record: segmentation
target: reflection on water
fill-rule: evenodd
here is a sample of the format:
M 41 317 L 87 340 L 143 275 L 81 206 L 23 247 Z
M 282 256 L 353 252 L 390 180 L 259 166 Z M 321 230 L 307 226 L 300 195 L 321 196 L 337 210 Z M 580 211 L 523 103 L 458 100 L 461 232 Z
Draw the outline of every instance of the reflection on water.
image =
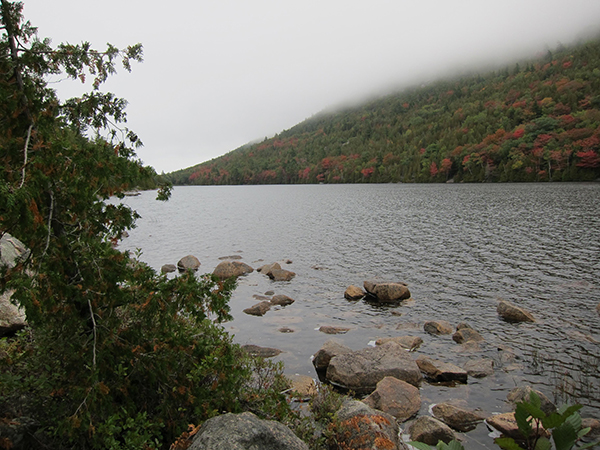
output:
M 337 338 L 356 350 L 375 338 L 408 334 L 420 336 L 424 341 L 418 352 L 462 365 L 468 359 L 486 356 L 495 359 L 495 375 L 454 388 L 425 385 L 422 389 L 424 403 L 459 397 L 489 413 L 505 410 L 506 391 L 527 381 L 554 399 L 585 403 L 584 415 L 600 418 L 600 321 L 595 309 L 600 299 L 600 184 L 526 184 L 414 185 L 390 184 L 386 185 L 233 186 L 225 187 L 176 187 L 169 203 L 155 202 L 151 192 L 125 200 L 143 216 L 121 248 L 143 250 L 142 259 L 157 269 L 165 263 L 174 263 L 189 253 L 201 259 L 203 272 L 212 272 L 221 256 L 238 254 L 253 267 L 289 258 L 293 263 L 284 267 L 297 273 L 294 281 L 274 283 L 257 271 L 241 279 L 230 303 L 235 320 L 225 325 L 238 342 L 281 348 L 287 372 L 315 375 L 310 358 L 330 336 L 314 330 L 321 325 L 342 325 L 352 329 Z M 342 296 L 347 286 L 375 278 L 407 282 L 414 299 L 394 307 L 347 301 Z M 486 338 L 480 352 L 464 352 L 449 336 L 433 337 L 422 332 L 423 322 L 441 318 L 455 325 L 466 321 Z M 273 309 L 263 317 L 248 316 L 241 312 L 258 301 L 251 296 L 271 290 L 297 300 L 292 306 Z M 498 299 L 506 299 L 532 311 L 538 322 L 534 324 L 510 324 L 499 320 L 495 309 Z M 293 333 L 279 333 L 281 327 L 292 328 Z M 477 431 L 467 435 L 477 441 Z

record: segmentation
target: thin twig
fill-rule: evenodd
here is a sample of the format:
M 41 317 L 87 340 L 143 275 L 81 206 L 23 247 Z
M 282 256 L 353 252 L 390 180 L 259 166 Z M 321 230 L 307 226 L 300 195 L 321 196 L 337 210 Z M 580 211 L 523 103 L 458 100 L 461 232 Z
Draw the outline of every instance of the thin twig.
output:
M 54 197 L 53 192 L 54 191 L 50 190 L 50 194 L 51 200 L 49 215 L 48 220 L 48 231 L 46 243 L 45 248 L 42 254 L 42 257 L 45 256 L 50 244 L 51 228 L 51 224 L 53 217 L 54 201 Z
M 96 366 L 96 349 L 97 337 L 96 324 L 94 316 L 94 314 L 91 302 L 88 298 L 88 303 L 90 311 L 90 313 L 93 325 L 94 342 L 93 349 L 93 368 L 97 367 Z
M 24 148 L 24 161 L 22 171 L 22 178 L 21 183 L 19 187 L 19 189 L 23 187 L 25 181 L 26 167 L 28 160 L 28 150 L 33 124 L 30 124 L 28 131 L 26 140 Z

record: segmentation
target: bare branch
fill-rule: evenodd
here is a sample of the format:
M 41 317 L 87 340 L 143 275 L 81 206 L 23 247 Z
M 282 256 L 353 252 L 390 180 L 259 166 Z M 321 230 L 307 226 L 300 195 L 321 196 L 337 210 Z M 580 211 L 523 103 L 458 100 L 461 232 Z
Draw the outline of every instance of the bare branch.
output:
M 19 189 L 23 187 L 25 181 L 26 167 L 28 159 L 28 150 L 33 124 L 30 124 L 28 131 L 26 140 L 24 148 L 24 161 L 22 171 L 22 179 L 20 184 Z

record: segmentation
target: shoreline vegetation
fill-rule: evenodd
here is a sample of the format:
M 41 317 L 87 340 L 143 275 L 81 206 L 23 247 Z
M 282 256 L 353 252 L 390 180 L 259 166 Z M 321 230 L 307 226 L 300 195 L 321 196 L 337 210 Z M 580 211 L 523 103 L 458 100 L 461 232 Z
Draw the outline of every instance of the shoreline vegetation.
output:
M 210 161 L 166 174 L 166 178 L 175 185 L 212 185 L 421 182 L 504 182 L 591 181 L 600 179 L 600 37 L 568 47 L 560 46 L 538 58 L 519 62 L 494 71 L 467 74 L 453 79 L 445 79 L 390 94 L 355 107 L 334 111 L 324 111 L 262 142 L 250 143 Z

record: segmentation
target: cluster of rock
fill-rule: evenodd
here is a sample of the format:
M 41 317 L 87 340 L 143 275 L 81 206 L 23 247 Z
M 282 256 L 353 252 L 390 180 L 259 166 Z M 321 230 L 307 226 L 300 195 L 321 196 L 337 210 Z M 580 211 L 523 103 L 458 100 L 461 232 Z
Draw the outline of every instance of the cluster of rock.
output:
M 365 281 L 363 282 L 364 290 L 354 285 L 349 286 L 344 293 L 344 298 L 351 300 L 358 300 L 368 296 L 368 297 L 380 302 L 385 303 L 396 302 L 408 299 L 411 297 L 410 291 L 405 283 L 397 282 L 389 282 Z
M 281 294 L 277 295 L 273 295 L 270 299 L 267 297 L 255 296 L 262 300 L 254 305 L 250 307 L 243 310 L 244 313 L 251 315 L 259 316 L 263 316 L 267 312 L 274 306 L 286 306 L 290 305 L 296 301 L 288 296 Z

